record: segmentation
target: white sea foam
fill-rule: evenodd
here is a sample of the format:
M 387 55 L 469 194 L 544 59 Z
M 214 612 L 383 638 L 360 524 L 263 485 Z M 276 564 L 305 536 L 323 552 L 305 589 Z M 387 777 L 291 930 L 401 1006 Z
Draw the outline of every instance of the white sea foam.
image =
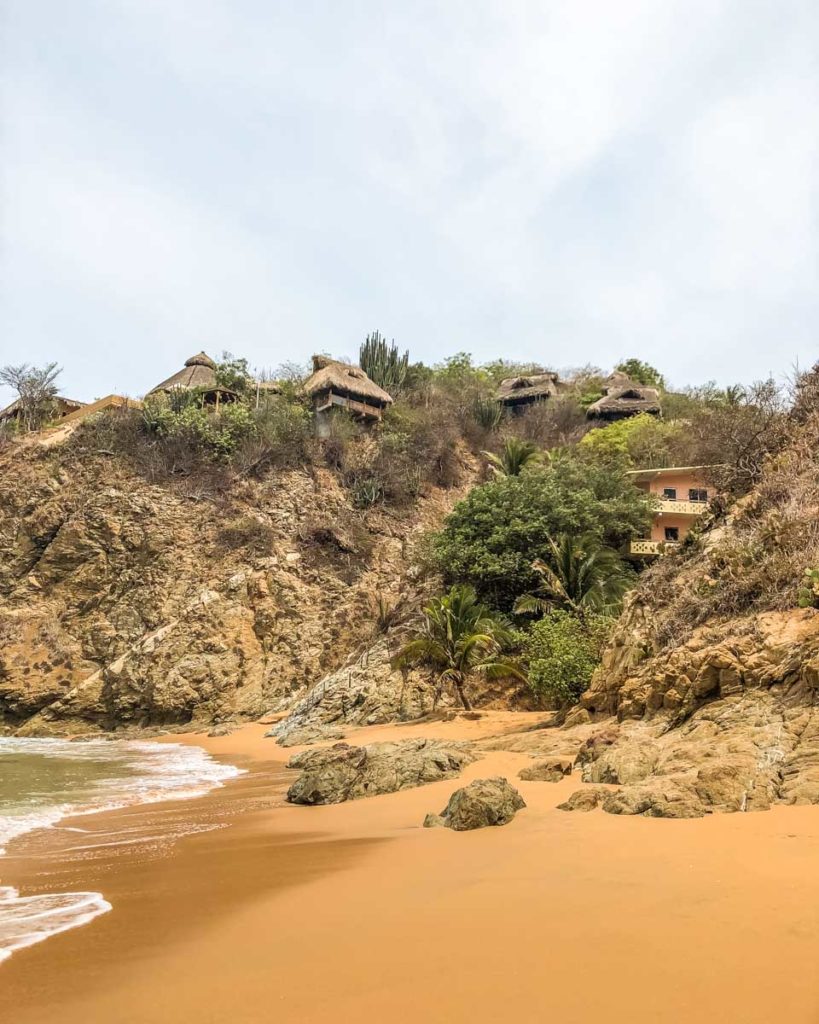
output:
M 94 762 L 88 785 L 52 795 L 40 791 L 0 809 L 0 853 L 14 839 L 34 830 L 52 827 L 66 817 L 167 800 L 186 799 L 200 796 L 242 773 L 241 769 L 215 761 L 201 748 L 179 744 L 121 740 L 93 740 L 78 742 L 55 739 L 24 739 L 0 737 L 0 773 L 3 769 L 3 758 L 17 758 L 17 768 L 27 755 L 73 762 Z M 58 933 L 87 923 L 112 908 L 101 893 L 89 892 L 56 893 L 22 896 L 13 888 L 0 885 L 0 963 L 14 952 Z M 105 777 L 105 765 L 111 765 L 111 777 Z
M 85 924 L 111 909 L 111 904 L 105 900 L 101 893 L 93 892 L 55 893 L 21 897 L 16 889 L 9 887 L 0 887 L 0 963 L 9 958 L 14 951 L 33 945 L 63 931 Z

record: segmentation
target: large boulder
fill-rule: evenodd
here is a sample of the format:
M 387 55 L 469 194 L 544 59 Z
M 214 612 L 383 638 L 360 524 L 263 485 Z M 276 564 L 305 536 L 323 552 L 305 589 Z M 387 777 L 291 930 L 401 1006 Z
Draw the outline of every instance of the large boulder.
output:
M 447 827 L 457 831 L 473 830 L 481 827 L 504 825 L 511 821 L 518 810 L 527 806 L 519 793 L 503 776 L 494 778 L 475 780 L 452 794 L 445 809 L 439 815 L 428 814 L 424 822 L 424 827 Z
M 423 739 L 376 743 L 359 747 L 343 743 L 298 754 L 291 758 L 288 767 L 301 770 L 301 774 L 288 790 L 287 800 L 293 803 L 313 805 L 338 803 L 348 800 L 388 793 L 434 782 L 459 775 L 464 766 L 476 760 L 470 744 Z

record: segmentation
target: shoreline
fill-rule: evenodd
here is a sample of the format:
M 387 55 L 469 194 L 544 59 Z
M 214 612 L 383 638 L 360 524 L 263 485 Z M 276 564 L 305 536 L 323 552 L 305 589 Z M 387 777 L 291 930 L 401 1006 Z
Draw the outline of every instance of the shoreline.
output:
M 767 812 L 675 821 L 560 812 L 555 806 L 581 784 L 573 777 L 556 784 L 517 780 L 528 755 L 490 751 L 456 779 L 344 804 L 301 808 L 284 803 L 285 787 L 293 777 L 283 766 L 299 748 L 284 749 L 262 736 L 268 727 L 254 724 L 219 738 L 186 733 L 163 740 L 194 745 L 249 772 L 199 798 L 103 812 L 82 818 L 83 834 L 62 830 L 52 851 L 27 852 L 25 842 L 11 844 L 3 877 L 26 894 L 51 885 L 100 890 L 114 911 L 19 952 L 0 967 L 0 1015 L 21 1024 L 86 1024 L 90 1020 L 143 1024 L 163 1021 L 350 1021 L 361 1019 L 468 1021 L 589 1021 L 602 1014 L 609 1022 L 760 1022 L 819 1023 L 819 982 L 813 969 L 819 937 L 819 814 L 815 807 L 779 807 Z M 453 790 L 474 778 L 505 773 L 529 805 L 508 826 L 466 834 L 420 827 L 426 811 L 440 811 Z M 488 712 L 477 719 L 346 729 L 349 743 L 418 736 L 467 739 L 497 734 L 514 722 L 536 722 L 530 713 Z

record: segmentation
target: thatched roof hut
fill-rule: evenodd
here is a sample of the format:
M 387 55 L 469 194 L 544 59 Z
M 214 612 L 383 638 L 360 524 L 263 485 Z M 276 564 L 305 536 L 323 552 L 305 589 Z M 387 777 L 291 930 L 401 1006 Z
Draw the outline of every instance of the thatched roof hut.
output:
M 633 382 L 626 374 L 616 371 L 607 378 L 603 390 L 603 397 L 588 407 L 587 416 L 591 419 L 598 419 L 610 422 L 634 416 L 643 413 L 656 416 L 661 415 L 661 408 L 658 389 Z
M 217 382 L 217 364 L 203 351 L 186 360 L 183 368 L 150 390 L 145 397 L 161 393 L 170 393 L 180 391 L 197 391 L 202 393 L 205 404 L 219 404 L 220 400 L 232 400 L 236 398 L 235 393 L 229 389 L 219 386 Z
M 371 380 L 361 368 L 322 356 L 313 356 L 313 374 L 303 383 L 303 392 L 311 399 L 321 434 L 322 423 L 333 407 L 343 408 L 356 417 L 369 422 L 380 421 L 384 411 L 393 401 L 391 396 Z
M 79 409 L 83 408 L 86 403 L 61 396 L 57 396 L 53 399 L 54 407 L 52 419 L 62 419 Z M 21 402 L 18 398 L 0 411 L 0 424 L 11 423 L 23 417 L 23 407 Z
M 517 409 L 536 402 L 546 400 L 559 394 L 558 374 L 551 372 L 542 373 L 525 375 L 502 380 L 495 397 L 498 402 L 506 408 Z

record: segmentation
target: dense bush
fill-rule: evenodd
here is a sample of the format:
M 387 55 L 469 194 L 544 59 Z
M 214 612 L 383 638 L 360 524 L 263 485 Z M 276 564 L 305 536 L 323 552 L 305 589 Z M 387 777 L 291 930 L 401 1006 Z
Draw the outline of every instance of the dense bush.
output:
M 252 410 L 243 402 L 231 402 L 223 404 L 218 412 L 202 405 L 195 392 L 186 392 L 184 402 L 171 402 L 163 395 L 146 400 L 143 410 L 143 417 L 147 430 L 162 438 L 177 439 L 190 444 L 191 448 L 200 450 L 203 456 L 214 461 L 227 461 L 237 449 L 241 441 L 253 435 L 256 425 Z
M 666 422 L 646 413 L 642 413 L 636 416 L 596 428 L 585 434 L 579 443 L 581 449 L 596 460 L 607 461 L 623 458 L 633 467 L 646 468 L 664 467 L 674 464 L 675 443 L 685 428 L 682 424 Z
M 554 706 L 561 706 L 575 701 L 587 687 L 598 664 L 615 620 L 599 615 L 578 616 L 564 610 L 555 610 L 534 624 L 528 632 L 519 634 L 519 640 L 528 669 L 529 686 L 542 700 Z
M 532 441 L 545 449 L 568 446 L 577 443 L 591 428 L 577 395 L 568 394 L 555 397 L 543 402 L 534 403 L 519 415 L 507 416 L 504 431 L 526 440 Z
M 312 419 L 308 409 L 300 402 L 282 397 L 267 402 L 253 412 L 254 428 L 238 448 L 232 460 L 237 471 L 244 476 L 259 476 L 271 468 L 296 468 L 311 462 L 313 440 Z
M 645 531 L 650 521 L 649 499 L 626 479 L 619 468 L 585 461 L 571 454 L 559 453 L 547 468 L 514 477 L 505 477 L 475 488 L 452 512 L 433 544 L 435 562 L 448 583 L 471 583 L 483 599 L 504 610 L 510 610 L 518 596 L 536 589 L 538 577 L 531 564 L 537 559 L 548 560 L 551 554 L 551 539 L 559 534 L 589 534 L 614 547 Z

